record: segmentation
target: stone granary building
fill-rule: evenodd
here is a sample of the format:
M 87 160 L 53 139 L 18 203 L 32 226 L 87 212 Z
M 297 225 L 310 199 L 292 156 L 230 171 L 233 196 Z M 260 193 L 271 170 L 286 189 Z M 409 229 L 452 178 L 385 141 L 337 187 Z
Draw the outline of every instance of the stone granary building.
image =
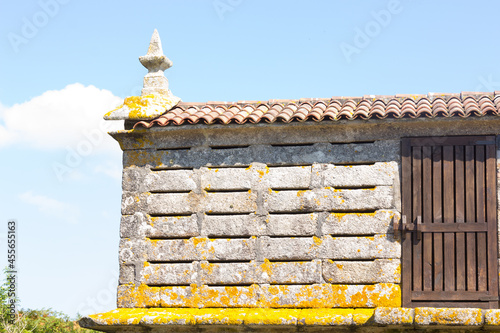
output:
M 119 257 L 120 269 L 117 310 L 82 318 L 82 326 L 108 332 L 295 331 L 332 331 L 348 329 L 368 332 L 447 329 L 477 330 L 500 329 L 497 208 L 500 93 L 477 93 L 344 97 L 317 99 L 192 103 L 182 102 L 170 92 L 163 71 L 172 65 L 163 54 L 159 38 L 155 30 L 147 55 L 139 59 L 147 69 L 142 96 L 126 98 L 122 106 L 106 115 L 106 119 L 125 119 L 125 129 L 111 133 L 123 149 L 123 191 Z

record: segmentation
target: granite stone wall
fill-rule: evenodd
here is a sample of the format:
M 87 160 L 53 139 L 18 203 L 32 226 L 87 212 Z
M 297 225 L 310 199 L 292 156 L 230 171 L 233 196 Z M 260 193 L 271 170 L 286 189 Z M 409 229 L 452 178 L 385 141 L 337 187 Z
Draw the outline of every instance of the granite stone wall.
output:
M 400 306 L 400 242 L 394 235 L 392 227 L 393 219 L 398 218 L 400 209 L 399 168 L 400 140 L 384 140 L 370 142 L 273 145 L 256 144 L 218 147 L 197 146 L 178 149 L 144 149 L 124 150 L 123 190 L 120 253 L 120 275 L 118 291 L 118 307 L 249 307 L 304 308 Z

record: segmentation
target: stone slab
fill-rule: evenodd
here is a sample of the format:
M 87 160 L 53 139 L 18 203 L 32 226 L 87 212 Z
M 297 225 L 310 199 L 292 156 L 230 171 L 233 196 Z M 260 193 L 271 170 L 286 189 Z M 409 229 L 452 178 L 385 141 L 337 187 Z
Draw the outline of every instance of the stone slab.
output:
M 140 273 L 140 282 L 149 285 L 185 285 L 195 283 L 197 282 L 198 272 L 197 263 L 187 263 L 165 264 L 153 264 L 145 263 L 145 264 Z
M 308 214 L 272 214 L 268 215 L 265 221 L 266 223 L 266 234 L 272 236 L 314 236 L 317 232 L 318 214 L 314 213 L 310 213 Z
M 481 309 L 462 308 L 452 308 L 444 309 L 425 307 L 415 308 L 415 325 L 433 325 L 456 326 L 479 326 L 483 324 L 483 317 Z
M 322 234 L 341 235 L 369 235 L 389 233 L 393 233 L 393 219 L 394 217 L 398 218 L 400 214 L 398 212 L 391 210 L 379 210 L 372 213 L 361 212 L 359 213 L 329 213 L 326 218 L 322 226 Z
M 321 282 L 321 271 L 322 269 L 320 260 L 293 262 L 271 262 L 266 259 L 265 262 L 258 266 L 259 283 L 276 284 L 312 284 Z
M 260 287 L 256 285 L 251 286 L 228 286 L 224 287 L 208 286 L 202 286 L 198 287 L 194 286 L 186 287 L 161 287 L 161 307 L 195 307 L 218 308 L 245 307 L 257 307 Z
M 401 302 L 401 291 L 399 285 L 393 284 L 357 285 L 312 284 L 314 285 L 261 285 L 262 292 L 260 302 L 260 307 L 265 307 L 280 308 L 284 307 L 299 308 L 326 308 L 337 307 L 350 308 L 354 307 L 358 308 L 367 308 L 381 306 L 400 306 Z
M 397 162 L 378 162 L 372 165 L 338 165 L 326 164 L 322 170 L 321 175 L 323 179 L 323 186 L 340 187 L 365 187 L 386 185 L 393 186 L 395 177 L 399 177 L 398 170 L 398 166 Z
M 117 293 L 117 304 L 118 308 L 137 308 L 156 307 L 160 307 L 160 287 L 150 287 L 142 284 L 137 286 L 135 285 L 119 285 Z
M 129 264 L 133 265 L 139 262 L 144 262 L 147 257 L 148 245 L 148 241 L 145 239 L 139 239 L 121 238 L 119 245 L 119 260 L 120 264 Z
M 193 177 L 193 170 L 162 170 L 160 171 L 152 171 L 146 174 L 143 181 L 142 188 L 144 192 L 168 192 L 191 191 L 197 189 L 196 183 Z
M 291 167 L 269 167 L 263 176 L 263 180 L 266 186 L 272 189 L 308 189 L 311 184 L 311 166 L 293 166 Z
M 261 219 L 254 214 L 247 215 L 205 215 L 202 224 L 201 228 L 203 236 L 216 236 L 220 237 L 227 236 L 229 237 L 234 236 L 256 236 L 265 234 L 265 226 L 262 222 Z
M 197 211 L 197 208 L 202 197 L 192 192 L 190 193 L 155 193 L 142 195 L 139 200 L 142 201 L 142 196 L 145 196 L 146 206 L 143 208 L 145 212 L 151 215 L 176 215 L 191 214 Z
M 147 226 L 145 229 L 145 235 L 150 238 L 178 238 L 183 237 L 187 238 L 200 236 L 197 218 L 195 214 L 188 216 L 147 216 Z
M 327 248 L 324 243 L 322 238 L 314 237 L 281 237 L 277 238 L 263 237 L 261 239 L 261 253 L 265 259 L 274 260 L 293 260 L 297 261 L 318 259 L 319 258 L 323 258 L 326 252 Z
M 392 207 L 393 195 L 392 186 L 380 186 L 373 189 L 336 190 L 333 188 L 328 188 L 300 191 L 288 190 L 290 191 L 276 191 L 269 189 L 269 191 L 264 193 L 264 208 L 269 212 L 279 212 L 277 213 L 295 212 L 336 211 L 367 210 L 389 209 Z
M 230 285 L 259 283 L 259 279 L 257 276 L 257 264 L 254 262 L 243 263 L 239 262 L 229 263 L 210 263 L 206 261 L 202 261 L 200 264 L 200 276 L 202 284 L 211 285 L 224 285 L 228 284 Z
M 249 166 L 256 161 L 270 166 L 283 165 L 311 165 L 315 163 L 350 163 L 383 162 L 395 161 L 399 160 L 400 140 L 388 140 L 386 141 L 376 141 L 372 143 L 350 143 L 332 144 L 326 143 L 309 146 L 282 146 L 258 145 L 247 147 L 227 149 L 212 149 L 208 148 L 192 150 L 124 150 L 123 163 L 125 168 L 132 166 L 139 167 L 147 166 L 153 168 L 190 168 L 228 166 Z
M 373 259 L 397 259 L 401 258 L 401 245 L 399 241 L 395 239 L 392 234 L 381 234 L 383 235 L 367 236 L 335 237 L 327 236 L 323 236 L 326 250 L 325 254 L 325 258 L 334 260 Z
M 201 237 L 189 238 L 191 239 L 151 240 L 147 243 L 147 255 L 148 261 L 183 261 L 206 260 L 220 261 L 243 260 L 254 260 L 256 255 L 255 246 L 255 238 L 241 239 L 210 239 Z
M 326 282 L 333 283 L 366 284 L 373 283 L 401 283 L 401 264 L 399 259 L 377 259 L 373 261 L 340 261 L 324 260 L 322 265 L 323 277 Z
M 238 213 L 255 213 L 257 209 L 257 194 L 250 190 L 243 192 L 237 192 L 207 193 L 204 201 L 203 202 L 203 211 L 210 213 L 221 213 L 225 214 Z
M 241 167 L 239 168 L 204 168 L 201 175 L 201 187 L 205 190 L 249 190 L 252 186 L 254 174 L 250 167 Z
M 408 326 L 413 324 L 414 316 L 414 309 L 410 308 L 383 307 L 382 307 L 375 308 L 374 317 L 374 321 L 377 325 L 390 326 Z

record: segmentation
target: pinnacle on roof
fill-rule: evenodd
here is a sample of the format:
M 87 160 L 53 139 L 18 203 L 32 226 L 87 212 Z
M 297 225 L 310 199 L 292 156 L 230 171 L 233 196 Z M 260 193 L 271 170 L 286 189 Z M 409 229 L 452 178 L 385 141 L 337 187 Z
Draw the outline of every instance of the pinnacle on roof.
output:
M 143 87 L 141 92 L 141 96 L 133 96 L 125 98 L 124 104 L 105 114 L 104 119 L 109 120 L 151 120 L 163 114 L 171 109 L 179 103 L 181 99 L 173 95 L 168 88 L 168 81 L 164 74 L 164 70 L 172 66 L 172 62 L 163 54 L 160 38 L 157 30 L 155 29 L 151 38 L 150 44 L 146 55 L 139 57 L 141 64 L 148 69 L 148 73 L 144 76 Z
M 163 53 L 160 37 L 157 30 L 155 29 L 151 38 L 150 44 L 146 55 L 139 57 L 141 64 L 148 69 L 148 72 L 144 78 L 142 93 L 142 96 L 156 93 L 169 95 L 171 94 L 168 88 L 168 81 L 164 74 L 164 71 L 172 66 L 172 62 Z

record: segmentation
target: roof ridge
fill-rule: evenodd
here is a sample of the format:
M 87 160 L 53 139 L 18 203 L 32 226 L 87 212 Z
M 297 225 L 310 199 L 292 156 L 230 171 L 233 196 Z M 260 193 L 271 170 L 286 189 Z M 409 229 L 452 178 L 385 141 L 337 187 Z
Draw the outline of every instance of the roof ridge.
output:
M 182 102 L 170 110 L 153 120 L 137 122 L 134 126 L 142 126 L 149 128 L 154 125 L 160 126 L 204 123 L 209 124 L 219 123 L 226 124 L 232 123 L 243 124 L 247 122 L 254 123 L 264 122 L 273 123 L 278 121 L 288 123 L 294 121 L 334 121 L 344 119 L 350 120 L 357 119 L 416 118 L 453 117 L 457 116 L 462 117 L 492 115 L 500 115 L 500 91 L 493 92 L 466 92 L 445 94 L 441 93 L 430 93 L 426 95 L 412 95 L 406 94 L 390 95 L 367 95 L 360 97 L 303 98 L 299 99 L 274 99 L 266 101 L 210 102 L 202 103 Z

